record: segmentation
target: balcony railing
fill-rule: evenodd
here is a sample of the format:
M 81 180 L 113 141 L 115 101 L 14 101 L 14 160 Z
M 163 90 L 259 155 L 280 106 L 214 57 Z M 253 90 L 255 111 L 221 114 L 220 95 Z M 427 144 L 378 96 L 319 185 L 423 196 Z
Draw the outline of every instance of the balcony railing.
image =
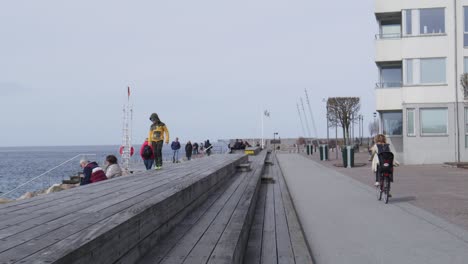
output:
M 400 39 L 402 38 L 402 34 L 400 33 L 395 33 L 391 34 L 377 34 L 375 35 L 375 39 Z
M 376 88 L 380 89 L 389 88 L 401 88 L 403 86 L 402 82 L 378 82 L 380 83 L 376 83 Z

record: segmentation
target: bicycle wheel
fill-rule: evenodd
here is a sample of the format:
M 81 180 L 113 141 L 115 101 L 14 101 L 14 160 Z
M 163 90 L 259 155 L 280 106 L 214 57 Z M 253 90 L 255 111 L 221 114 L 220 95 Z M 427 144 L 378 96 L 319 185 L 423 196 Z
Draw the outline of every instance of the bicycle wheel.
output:
M 376 187 L 377 193 L 377 197 L 379 201 L 382 200 L 382 192 L 383 194 L 382 188 L 382 184 L 380 184 L 380 185 Z
M 384 182 L 384 188 L 385 198 L 385 202 L 387 205 L 389 200 L 390 186 L 390 177 L 385 177 Z

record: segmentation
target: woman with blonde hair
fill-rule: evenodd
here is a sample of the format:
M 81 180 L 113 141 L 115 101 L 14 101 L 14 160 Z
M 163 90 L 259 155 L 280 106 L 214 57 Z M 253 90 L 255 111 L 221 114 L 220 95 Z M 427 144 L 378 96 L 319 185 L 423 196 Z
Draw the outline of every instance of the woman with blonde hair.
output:
M 372 170 L 375 174 L 375 186 L 379 186 L 380 185 L 379 176 L 379 171 L 378 167 L 379 165 L 379 161 L 378 154 L 382 152 L 391 152 L 390 149 L 389 144 L 387 144 L 387 141 L 385 135 L 381 134 L 377 134 L 374 139 L 375 143 L 373 147 L 371 149 L 371 156 L 370 160 L 372 160 Z M 399 164 L 394 158 L 393 164 L 394 166 L 398 166 Z

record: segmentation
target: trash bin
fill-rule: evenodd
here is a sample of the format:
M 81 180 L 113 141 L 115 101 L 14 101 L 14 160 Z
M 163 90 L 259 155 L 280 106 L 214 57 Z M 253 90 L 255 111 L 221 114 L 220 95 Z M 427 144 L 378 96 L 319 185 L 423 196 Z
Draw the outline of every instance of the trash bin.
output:
M 347 146 L 344 148 L 342 148 L 342 154 L 343 166 L 346 168 L 350 168 L 354 167 L 354 148 L 351 146 Z M 349 157 L 349 162 L 348 159 L 348 155 Z
M 319 148 L 320 155 L 320 159 L 321 161 L 326 160 L 328 160 L 328 146 L 326 145 L 320 145 Z
M 307 155 L 311 155 L 311 146 L 310 145 L 306 145 L 306 147 Z

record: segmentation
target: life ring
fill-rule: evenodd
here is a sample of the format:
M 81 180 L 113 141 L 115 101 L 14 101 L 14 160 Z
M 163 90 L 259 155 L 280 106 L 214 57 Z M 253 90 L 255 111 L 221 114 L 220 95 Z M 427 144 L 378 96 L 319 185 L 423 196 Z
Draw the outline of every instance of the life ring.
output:
M 123 155 L 124 149 L 126 147 L 122 146 L 121 146 L 119 150 L 120 155 Z M 134 154 L 134 149 L 133 145 L 130 149 L 130 156 L 133 156 Z

